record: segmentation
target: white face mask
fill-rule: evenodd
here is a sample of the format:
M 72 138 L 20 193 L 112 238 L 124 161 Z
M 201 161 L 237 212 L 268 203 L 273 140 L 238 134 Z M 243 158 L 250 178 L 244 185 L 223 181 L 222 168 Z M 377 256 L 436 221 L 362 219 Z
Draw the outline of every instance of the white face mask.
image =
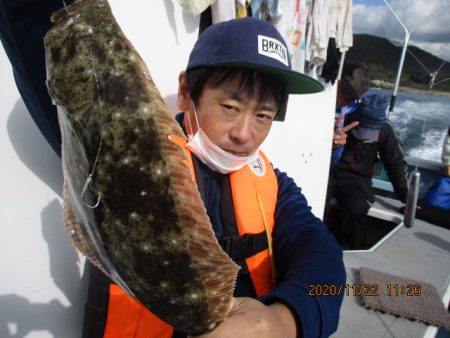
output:
M 189 141 L 186 146 L 193 153 L 204 163 L 209 166 L 213 170 L 225 174 L 235 171 L 254 161 L 257 158 L 258 150 L 249 156 L 244 157 L 236 156 L 225 151 L 213 143 L 199 126 L 195 106 L 193 106 L 197 124 L 197 131 L 193 136 L 192 131 L 192 127 L 190 119 L 188 114 L 189 126 L 190 130 L 188 134 Z

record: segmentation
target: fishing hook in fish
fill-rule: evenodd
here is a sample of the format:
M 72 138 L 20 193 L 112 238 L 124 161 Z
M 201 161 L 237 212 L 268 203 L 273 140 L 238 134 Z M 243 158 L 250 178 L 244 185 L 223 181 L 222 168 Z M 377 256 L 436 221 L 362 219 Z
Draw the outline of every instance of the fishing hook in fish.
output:
M 103 135 L 102 135 L 100 140 L 99 149 L 98 147 L 96 158 L 93 165 L 91 173 L 88 176 L 85 182 L 83 189 L 81 193 L 81 199 L 83 203 L 86 207 L 93 208 L 91 209 L 98 207 L 99 204 L 101 199 L 101 193 L 99 193 L 97 200 L 97 201 L 94 205 L 90 205 L 86 203 L 83 201 L 83 197 L 87 189 L 90 185 L 92 181 L 92 179 L 98 160 L 102 146 L 103 140 Z M 97 91 L 99 94 L 99 82 L 97 76 L 97 72 L 95 66 L 91 45 L 89 45 L 89 48 L 92 66 L 93 71 L 96 85 Z M 98 95 L 98 101 L 100 107 L 101 105 L 100 95 Z M 91 191 L 93 191 L 92 188 Z
M 97 207 L 100 203 L 101 197 L 101 193 L 98 194 L 97 202 L 93 205 L 89 205 L 88 203 L 84 202 L 83 197 L 89 185 L 90 188 L 90 184 L 92 180 L 92 174 L 89 174 L 89 175 L 86 180 L 82 191 L 81 194 L 81 199 L 84 205 L 89 208 L 93 209 Z

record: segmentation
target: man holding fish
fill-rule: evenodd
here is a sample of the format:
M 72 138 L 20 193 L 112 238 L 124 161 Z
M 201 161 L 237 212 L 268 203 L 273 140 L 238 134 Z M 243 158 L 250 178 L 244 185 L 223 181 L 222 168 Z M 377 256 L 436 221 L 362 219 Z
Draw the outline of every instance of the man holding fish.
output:
M 291 178 L 274 168 L 259 148 L 269 132 L 273 121 L 284 121 L 288 95 L 321 92 L 322 85 L 309 77 L 291 70 L 286 44 L 273 25 L 256 19 L 246 18 L 221 23 L 210 27 L 202 33 L 191 53 L 186 71 L 180 74 L 177 104 L 182 113 L 176 117 L 188 139 L 171 138 L 185 153 L 218 242 L 222 248 L 240 268 L 234 289 L 234 297 L 225 320 L 201 337 L 327 337 L 337 329 L 343 294 L 317 295 L 310 292 L 318 285 L 341 287 L 345 282 L 345 271 L 340 247 L 321 221 L 313 215 L 304 196 Z M 85 320 L 83 337 L 187 337 L 186 333 L 176 330 L 155 316 L 109 281 L 103 273 L 93 267 Z M 191 292 L 190 296 L 194 301 L 199 295 Z M 103 154 L 99 149 L 97 156 L 101 162 Z M 165 289 L 164 281 L 158 286 Z M 52 57 L 59 57 L 59 53 L 53 53 Z M 216 291 L 225 286 L 219 284 Z M 104 201 L 99 199 L 101 209 Z M 184 314 L 174 313 L 173 317 Z M 83 1 L 76 1 L 82 6 Z
M 214 229 L 223 249 L 241 266 L 231 310 L 227 319 L 214 330 L 201 337 L 312 337 L 327 336 L 336 330 L 342 298 L 337 295 L 330 297 L 317 297 L 308 294 L 310 285 L 325 284 L 336 285 L 343 284 L 345 279 L 341 253 L 332 235 L 326 231 L 321 221 L 313 216 L 301 191 L 290 178 L 271 166 L 267 159 L 258 149 L 268 134 L 273 121 L 284 121 L 288 94 L 313 93 L 321 90 L 321 85 L 312 79 L 290 70 L 285 41 L 270 24 L 254 19 L 239 19 L 215 25 L 203 32 L 191 53 L 186 71 L 179 76 L 178 108 L 185 113 L 177 116 L 190 140 L 186 146 L 193 155 L 193 165 L 199 188 Z M 267 219 L 270 236 L 244 235 L 240 230 L 249 222 L 255 233 L 268 232 L 260 222 L 260 210 L 244 209 L 241 205 L 247 199 L 261 200 L 266 212 L 271 212 Z M 270 274 L 265 281 L 256 271 L 259 267 L 248 257 L 266 252 L 270 260 L 262 260 Z M 253 248 L 249 243 L 249 236 L 253 236 Z

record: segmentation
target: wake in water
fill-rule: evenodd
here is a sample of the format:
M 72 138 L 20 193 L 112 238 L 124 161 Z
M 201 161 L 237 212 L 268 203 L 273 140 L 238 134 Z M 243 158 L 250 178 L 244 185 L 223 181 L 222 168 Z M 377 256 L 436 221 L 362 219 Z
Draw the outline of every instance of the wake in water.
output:
M 406 156 L 415 157 L 441 163 L 441 156 L 444 139 L 450 124 L 450 97 L 426 94 L 398 92 L 396 105 L 389 118 L 395 128 L 403 147 Z M 390 98 L 392 91 L 377 89 L 370 89 L 367 94 L 372 94 L 376 93 Z

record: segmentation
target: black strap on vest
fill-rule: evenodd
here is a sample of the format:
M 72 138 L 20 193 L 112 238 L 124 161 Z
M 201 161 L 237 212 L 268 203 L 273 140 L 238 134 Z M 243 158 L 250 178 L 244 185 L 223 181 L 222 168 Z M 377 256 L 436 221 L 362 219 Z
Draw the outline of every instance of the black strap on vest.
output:
M 222 182 L 221 211 L 223 226 L 225 235 L 221 234 L 216 234 L 216 237 L 223 250 L 235 261 L 239 261 L 252 256 L 268 248 L 267 236 L 265 231 L 257 234 L 246 234 L 242 236 L 239 236 L 232 196 L 230 180 L 229 175 L 223 177 Z
M 222 182 L 221 183 L 221 215 L 224 234 L 215 234 L 219 244 L 232 260 L 238 262 L 250 257 L 268 248 L 268 242 L 265 230 L 257 234 L 248 234 L 241 236 L 239 236 L 232 196 L 230 180 L 229 175 L 221 175 Z M 202 179 L 198 179 L 201 175 L 200 164 L 194 155 L 193 158 L 194 169 L 197 178 L 197 185 L 202 198 L 204 201 L 206 193 L 204 183 Z
M 263 231 L 257 234 L 248 234 L 241 236 L 227 236 L 216 234 L 216 237 L 223 250 L 235 261 L 239 261 L 252 256 L 268 248 L 267 233 Z

